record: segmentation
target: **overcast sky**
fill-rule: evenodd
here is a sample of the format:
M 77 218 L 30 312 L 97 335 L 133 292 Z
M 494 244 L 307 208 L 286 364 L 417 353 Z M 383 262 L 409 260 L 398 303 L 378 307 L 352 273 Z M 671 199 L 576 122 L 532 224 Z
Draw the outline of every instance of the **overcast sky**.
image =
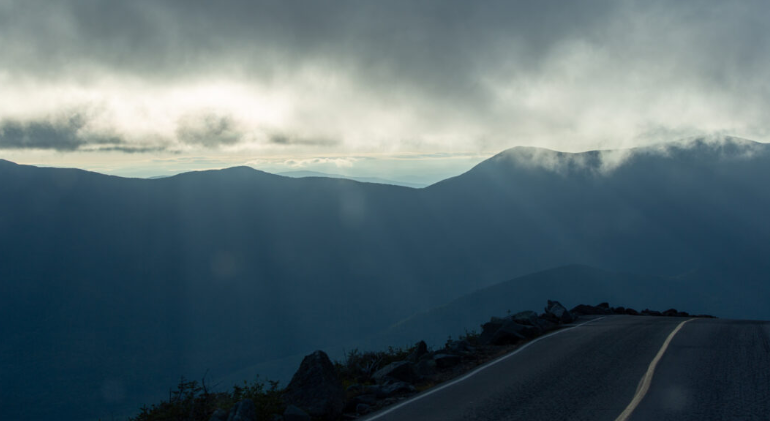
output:
M 766 23 L 770 1 L 500 1 L 436 0 L 341 1 L 65 0 L 0 0 L 0 158 L 26 163 L 81 167 L 111 173 L 142 175 L 244 164 L 275 171 L 298 169 L 402 177 L 428 171 L 460 172 L 485 157 L 515 145 L 541 146 L 566 151 L 628 147 L 705 134 L 728 134 L 765 142 L 770 141 L 770 44 Z

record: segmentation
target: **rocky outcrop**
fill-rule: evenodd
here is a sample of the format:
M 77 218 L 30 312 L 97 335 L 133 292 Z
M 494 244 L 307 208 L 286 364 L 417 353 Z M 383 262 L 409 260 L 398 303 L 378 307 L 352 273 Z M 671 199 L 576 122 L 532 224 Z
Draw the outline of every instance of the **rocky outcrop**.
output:
M 435 374 L 438 366 L 434 358 L 424 358 L 416 364 L 415 367 L 416 370 L 420 376 L 425 377 L 430 376 Z
M 493 317 L 483 325 L 481 335 L 467 333 L 458 340 L 448 340 L 442 349 L 430 350 L 424 340 L 417 343 L 408 354 L 400 350 L 387 352 L 352 353 L 345 365 L 335 366 L 324 352 L 318 351 L 306 356 L 285 391 L 270 389 L 268 397 L 283 396 L 285 407 L 271 400 L 270 407 L 259 406 L 259 414 L 271 413 L 266 419 L 273 421 L 298 421 L 352 419 L 396 402 L 436 384 L 452 379 L 485 362 L 499 357 L 512 350 L 512 346 L 537 337 L 574 321 L 580 316 L 632 315 L 676 317 L 714 317 L 701 315 L 693 316 L 672 308 L 662 312 L 646 309 L 640 312 L 630 308 L 610 307 L 608 303 L 601 303 L 595 306 L 581 304 L 568 311 L 559 302 L 548 300 L 544 313 L 539 315 L 533 311 L 523 311 L 503 318 Z M 251 400 L 245 399 L 236 403 L 230 410 L 218 409 L 210 416 L 209 421 L 257 421 L 257 408 Z M 339 375 L 354 383 L 344 390 Z M 382 368 L 383 360 L 390 363 Z M 404 359 L 392 362 L 395 357 Z
M 576 319 L 562 304 L 557 301 L 548 300 L 547 305 L 545 308 L 545 313 L 546 318 L 556 321 L 558 323 L 571 323 Z
M 560 302 L 548 300 L 544 313 L 539 315 L 533 311 L 523 311 L 503 318 L 493 317 L 483 325 L 481 334 L 477 336 L 469 335 L 460 340 L 448 340 L 443 348 L 432 352 L 424 341 L 420 341 L 403 360 L 389 363 L 361 382 L 347 387 L 347 400 L 334 367 L 325 354 L 319 350 L 306 357 L 286 390 L 284 397 L 288 405 L 282 417 L 284 421 L 306 421 L 310 419 L 336 420 L 344 410 L 346 418 L 353 418 L 373 411 L 411 395 L 427 384 L 444 381 L 462 373 L 468 368 L 500 355 L 510 349 L 505 347 L 533 339 L 561 326 L 575 322 L 578 316 L 601 316 L 617 314 L 644 315 L 655 315 L 683 317 L 686 313 L 671 309 L 661 313 L 645 309 L 640 313 L 633 309 L 621 307 L 611 308 L 607 302 L 594 305 L 578 305 L 569 312 Z M 212 417 L 212 421 L 225 421 L 225 418 Z M 372 379 L 377 384 L 368 384 Z
M 517 323 L 525 325 L 534 326 L 539 326 L 541 323 L 536 312 L 532 311 L 523 311 L 518 313 L 517 313 L 510 317 L 511 320 Z
M 373 374 L 372 379 L 379 383 L 382 383 L 389 379 L 401 381 L 409 383 L 413 383 L 419 380 L 420 376 L 415 369 L 414 363 L 407 361 L 398 361 L 387 365 Z
M 257 421 L 256 407 L 253 402 L 249 399 L 244 399 L 236 404 L 232 409 L 229 414 L 227 421 Z
M 209 421 L 227 421 L 228 419 L 228 412 L 225 410 L 220 408 L 215 411 L 210 418 Z
M 537 335 L 537 330 L 533 327 L 524 325 L 508 320 L 493 334 L 489 342 L 492 345 L 508 345 L 515 344 L 519 342 L 533 337 Z
M 549 308 L 553 309 L 551 313 L 547 312 L 543 315 L 539 316 L 533 311 L 526 311 L 504 318 L 499 318 L 493 317 L 489 322 L 482 325 L 482 332 L 478 340 L 480 344 L 487 345 L 510 345 L 539 336 L 563 323 L 569 323 L 574 321 L 574 317 L 557 302 L 553 302 L 549 301 Z
M 575 315 L 630 315 L 634 316 L 641 315 L 645 316 L 684 317 L 712 318 L 715 316 L 707 315 L 690 315 L 689 313 L 676 310 L 672 308 L 662 312 L 648 309 L 645 309 L 640 312 L 632 308 L 618 307 L 610 307 L 608 303 L 601 303 L 596 306 L 582 304 L 575 307 L 570 311 Z
M 287 387 L 283 398 L 288 404 L 297 406 L 312 417 L 327 420 L 337 419 L 342 413 L 345 403 L 345 393 L 341 382 L 337 375 L 335 368 L 324 351 L 317 351 L 304 358 L 298 370 Z
M 427 345 L 425 341 L 419 341 L 415 346 L 414 350 L 407 358 L 407 360 L 416 363 L 420 361 L 423 357 L 429 354 Z
M 293 405 L 288 405 L 284 412 L 282 417 L 283 421 L 311 421 L 312 419 L 310 416 L 299 408 Z
M 437 368 L 441 369 L 450 368 L 455 366 L 461 363 L 462 359 L 460 356 L 451 354 L 438 354 L 433 357 Z

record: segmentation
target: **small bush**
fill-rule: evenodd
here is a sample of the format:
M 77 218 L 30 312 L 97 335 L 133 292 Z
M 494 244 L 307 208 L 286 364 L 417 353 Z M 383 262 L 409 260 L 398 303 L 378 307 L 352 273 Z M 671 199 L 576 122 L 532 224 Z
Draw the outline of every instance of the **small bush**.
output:
M 236 384 L 230 392 L 210 392 L 204 382 L 188 381 L 182 377 L 175 390 L 170 391 L 168 400 L 149 406 L 143 406 L 137 416 L 129 419 L 133 421 L 208 421 L 213 413 L 218 409 L 230 410 L 238 402 L 245 399 L 250 399 L 254 402 L 259 419 L 270 419 L 273 415 L 282 413 L 284 409 L 282 398 L 283 390 L 278 388 L 278 382 L 268 381 L 269 386 L 265 389 L 265 384 L 257 378 L 254 382 L 244 382 L 242 386 Z
M 393 362 L 405 360 L 415 347 L 407 348 L 397 348 L 390 346 L 387 351 L 374 351 L 362 352 L 357 349 L 354 349 L 346 354 L 343 362 L 339 361 L 335 362 L 335 367 L 339 376 L 345 387 L 355 384 L 368 384 L 372 383 L 372 375 L 378 370 Z

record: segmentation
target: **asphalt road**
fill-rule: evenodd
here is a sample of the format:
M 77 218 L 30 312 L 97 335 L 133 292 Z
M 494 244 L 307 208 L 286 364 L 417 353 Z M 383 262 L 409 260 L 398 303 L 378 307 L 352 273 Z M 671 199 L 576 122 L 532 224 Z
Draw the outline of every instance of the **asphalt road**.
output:
M 424 393 L 395 407 L 387 408 L 366 418 L 373 421 L 408 420 L 616 420 L 635 398 L 641 380 L 672 331 L 686 319 L 655 317 L 611 316 L 543 338 L 465 379 Z M 672 339 L 659 360 L 647 392 L 630 416 L 629 420 L 770 420 L 770 322 L 761 322 L 697 319 L 685 324 Z

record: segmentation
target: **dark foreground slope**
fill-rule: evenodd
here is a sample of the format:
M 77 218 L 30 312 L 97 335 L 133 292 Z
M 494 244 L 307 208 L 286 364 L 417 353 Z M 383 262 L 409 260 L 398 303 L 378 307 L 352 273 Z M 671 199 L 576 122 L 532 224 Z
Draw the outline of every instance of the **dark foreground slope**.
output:
M 628 154 L 623 164 L 612 169 L 605 153 L 566 154 L 520 147 L 503 152 L 463 175 L 421 190 L 322 178 L 290 179 L 245 168 L 189 173 L 157 180 L 124 179 L 75 170 L 28 167 L 0 161 L 0 361 L 0 402 L 10 402 L 9 416 L 85 419 L 129 411 L 141 402 L 151 401 L 180 375 L 217 377 L 249 365 L 362 338 L 426 308 L 434 307 L 500 280 L 574 262 L 619 271 L 674 277 L 696 283 L 703 293 L 686 296 L 676 305 L 726 317 L 769 318 L 766 256 L 770 250 L 770 201 L 764 183 L 770 179 L 770 154 L 766 145 L 730 139 L 718 144 L 702 142 L 664 150 L 642 149 Z M 603 291 L 587 291 L 585 301 L 596 302 Z M 632 302 L 621 294 L 612 302 Z

